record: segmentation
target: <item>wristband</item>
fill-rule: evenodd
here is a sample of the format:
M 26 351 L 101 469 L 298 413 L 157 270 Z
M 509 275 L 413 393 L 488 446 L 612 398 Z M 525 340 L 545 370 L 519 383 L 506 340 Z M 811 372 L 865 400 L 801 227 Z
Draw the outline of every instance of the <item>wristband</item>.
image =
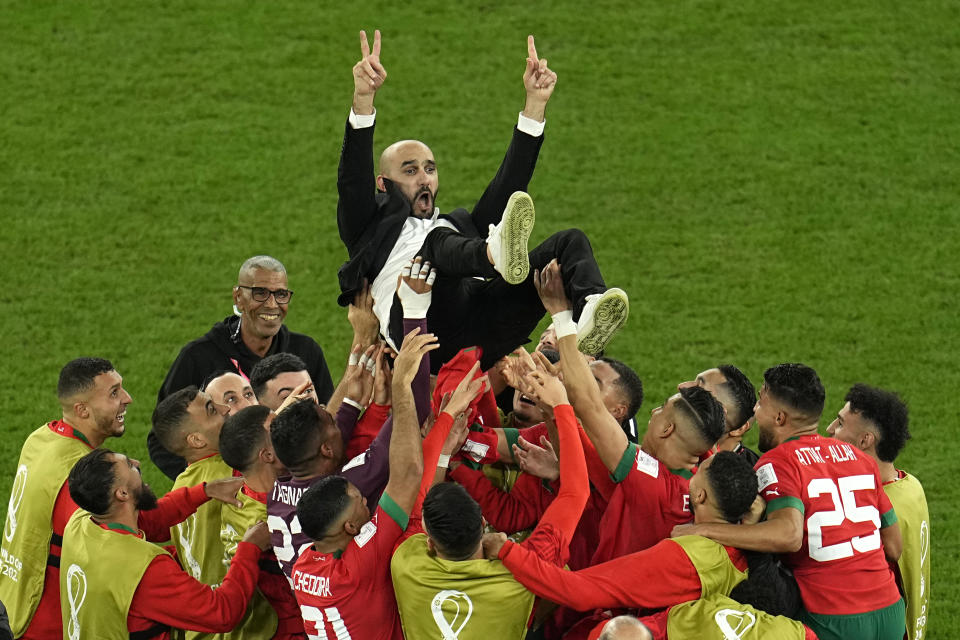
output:
M 406 282 L 401 282 L 400 286 L 397 291 L 397 294 L 400 299 L 403 310 L 403 317 L 409 319 L 423 319 L 427 317 L 427 312 L 430 306 L 432 294 L 430 291 L 420 294 L 418 294 L 409 287 Z
M 449 466 L 451 455 L 442 454 L 438 456 L 437 465 L 438 468 L 445 468 Z
M 552 318 L 555 332 L 558 340 L 564 337 L 577 334 L 577 326 L 572 317 L 572 311 L 568 310 L 563 311 L 552 314 Z
M 345 404 L 347 404 L 359 410 L 364 408 L 357 402 L 348 397 L 344 397 L 342 401 Z

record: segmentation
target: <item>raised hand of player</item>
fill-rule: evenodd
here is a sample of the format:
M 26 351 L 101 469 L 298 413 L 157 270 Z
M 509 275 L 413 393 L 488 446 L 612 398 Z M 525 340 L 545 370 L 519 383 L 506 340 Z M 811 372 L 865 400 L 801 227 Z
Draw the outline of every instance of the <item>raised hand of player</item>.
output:
M 249 542 L 255 544 L 263 551 L 272 548 L 269 529 L 264 521 L 260 521 L 249 527 L 242 539 L 243 542 Z
M 441 455 L 452 456 L 462 448 L 470 431 L 468 427 L 468 416 L 464 411 L 456 415 L 450 430 L 441 448 Z
M 542 270 L 535 270 L 533 279 L 534 285 L 544 307 L 550 315 L 567 310 L 572 310 L 572 306 L 565 292 L 559 263 L 554 259 Z
M 523 377 L 528 373 L 536 368 L 535 362 L 523 347 L 518 347 L 508 356 L 502 359 L 504 363 L 501 369 L 501 373 L 508 385 L 515 389 L 520 389 L 523 385 Z
M 480 364 L 478 360 L 471 368 L 461 380 L 451 396 L 450 400 L 443 411 L 449 414 L 456 419 L 460 414 L 465 413 L 472 402 L 484 391 L 488 381 L 487 376 L 474 377 L 480 368 Z
M 204 491 L 208 498 L 215 499 L 226 504 L 241 507 L 242 503 L 237 499 L 237 493 L 241 488 L 243 484 L 243 477 L 230 477 L 209 481 L 204 484 Z
M 514 458 L 518 463 L 522 471 L 543 479 L 551 481 L 559 479 L 560 474 L 558 458 L 549 439 L 544 436 L 540 436 L 541 447 L 527 441 L 521 436 L 513 447 Z
M 482 546 L 485 559 L 494 559 L 498 557 L 500 551 L 508 539 L 506 534 L 501 532 L 492 532 L 490 533 L 485 533 L 482 538 Z
M 398 280 L 398 294 L 403 302 L 405 295 L 411 293 L 419 295 L 430 293 L 437 276 L 436 268 L 432 268 L 429 261 L 423 261 L 422 256 L 416 256 L 408 265 L 404 267 Z
M 373 298 L 369 284 L 366 279 L 362 288 L 355 296 L 348 308 L 348 320 L 354 332 L 354 344 L 358 343 L 363 346 L 367 346 L 376 342 L 379 332 L 379 323 L 373 311 Z
M 558 377 L 538 368 L 525 376 L 521 391 L 541 404 L 551 409 L 561 404 L 569 404 L 566 390 Z
M 373 46 L 371 51 L 365 31 L 360 31 L 361 53 L 363 57 L 353 66 L 353 74 L 355 87 L 353 108 L 355 113 L 365 115 L 373 114 L 373 99 L 377 91 L 386 79 L 387 73 L 380 61 L 381 39 L 380 30 L 375 30 Z
M 386 358 L 387 353 L 389 349 L 386 344 L 381 343 L 380 348 L 377 353 L 375 364 L 375 370 L 373 402 L 382 406 L 388 406 L 391 402 L 391 390 L 392 372 Z
M 395 396 L 398 391 L 407 388 L 412 384 L 420 365 L 423 355 L 439 347 L 438 340 L 434 334 L 428 333 L 420 335 L 420 328 L 416 327 L 405 336 L 400 350 L 395 360 L 392 384 Z
M 545 106 L 552 94 L 557 82 L 557 74 L 548 67 L 546 58 L 538 58 L 533 35 L 529 35 L 527 41 L 528 48 L 525 71 L 523 77 L 523 81 L 526 92 L 526 102 L 523 112 L 525 116 L 540 122 L 544 121 Z
M 315 394 L 312 381 L 307 381 L 294 388 L 290 393 L 282 402 L 275 412 L 278 415 L 293 404 L 301 400 L 309 398 L 315 398 Z
M 382 348 L 375 344 L 371 345 L 364 350 L 361 355 L 360 350 L 361 344 L 356 344 L 352 350 L 346 373 L 345 397 L 363 406 L 367 405 L 373 392 L 374 380 L 376 369 L 376 360 Z

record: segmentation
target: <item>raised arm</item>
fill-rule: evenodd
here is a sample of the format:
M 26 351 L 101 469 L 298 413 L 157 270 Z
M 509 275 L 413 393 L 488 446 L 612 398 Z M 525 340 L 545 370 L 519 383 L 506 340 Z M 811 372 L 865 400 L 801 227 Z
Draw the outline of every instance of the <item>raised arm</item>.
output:
M 337 211 L 338 226 L 342 240 L 353 258 L 355 246 L 365 231 L 373 222 L 377 212 L 375 193 L 375 174 L 373 156 L 373 132 L 374 97 L 386 77 L 386 72 L 379 60 L 381 43 L 380 31 L 375 31 L 372 51 L 365 32 L 360 31 L 362 58 L 353 66 L 354 89 L 351 118 L 346 127 L 338 174 L 338 191 L 339 197 Z M 355 116 L 370 116 L 361 124 Z
M 572 319 L 572 306 L 565 294 L 559 264 L 554 260 L 541 271 L 534 272 L 534 282 L 544 306 L 554 319 L 564 376 L 564 383 L 571 402 L 599 456 L 610 473 L 614 472 L 621 460 L 628 445 L 627 437 L 613 416 L 606 409 L 597 383 L 586 361 L 577 348 L 576 327 Z
M 421 335 L 417 328 L 405 336 L 402 346 L 395 362 L 393 381 L 393 429 L 389 451 L 389 478 L 385 491 L 408 516 L 411 512 L 415 502 L 423 473 L 423 458 L 419 426 L 411 385 L 424 355 L 439 346 L 436 337 L 431 334 Z
M 557 75 L 548 68 L 546 60 L 538 57 L 532 36 L 527 37 L 527 55 L 523 79 L 526 96 L 525 104 L 517 124 L 511 144 L 497 173 L 473 209 L 474 224 L 481 234 L 485 234 L 489 224 L 497 224 L 500 220 L 508 199 L 514 191 L 527 191 L 543 139 L 542 133 L 546 107 L 557 81 Z

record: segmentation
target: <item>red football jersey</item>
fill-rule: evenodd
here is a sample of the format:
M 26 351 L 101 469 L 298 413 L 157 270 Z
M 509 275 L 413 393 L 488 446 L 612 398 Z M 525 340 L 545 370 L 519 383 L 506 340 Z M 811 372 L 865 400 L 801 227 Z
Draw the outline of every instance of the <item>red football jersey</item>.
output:
M 407 516 L 385 493 L 372 518 L 341 554 L 319 553 L 311 547 L 303 551 L 292 569 L 293 588 L 303 616 L 305 630 L 310 640 L 333 638 L 340 640 L 404 640 L 390 572 L 392 552 L 407 525 Z
M 689 506 L 689 474 L 680 474 L 672 472 L 655 458 L 640 449 L 636 444 L 630 443 L 613 478 L 617 483 L 599 525 L 600 540 L 591 562 L 597 564 L 651 547 L 669 536 L 675 525 L 689 522 L 692 516 Z
M 900 597 L 893 574 L 886 561 L 879 529 L 897 522 L 891 503 L 883 491 L 876 462 L 851 445 L 821 435 L 809 435 L 787 441 L 763 455 L 756 466 L 760 492 L 766 501 L 768 514 L 782 508 L 797 508 L 803 516 L 804 528 L 801 548 L 796 552 L 782 556 L 784 563 L 792 569 L 799 586 L 804 607 L 812 613 L 834 615 L 865 613 L 894 604 Z

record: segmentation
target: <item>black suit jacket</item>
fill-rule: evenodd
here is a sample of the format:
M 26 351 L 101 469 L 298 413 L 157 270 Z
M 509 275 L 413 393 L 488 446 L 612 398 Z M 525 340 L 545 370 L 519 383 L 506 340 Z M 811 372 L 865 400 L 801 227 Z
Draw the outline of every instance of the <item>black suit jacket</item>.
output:
M 338 226 L 341 238 L 348 251 L 348 259 L 338 271 L 341 292 L 337 302 L 342 306 L 349 305 L 365 280 L 372 282 L 383 267 L 399 236 L 405 220 L 411 213 L 410 204 L 396 186 L 385 179 L 386 192 L 376 191 L 373 151 L 374 127 L 353 129 L 347 121 L 338 172 Z M 544 136 L 533 137 L 514 128 L 513 138 L 498 171 L 471 212 L 461 208 L 442 216 L 450 221 L 465 236 L 486 237 L 488 225 L 499 222 L 510 195 L 516 191 L 527 191 Z

